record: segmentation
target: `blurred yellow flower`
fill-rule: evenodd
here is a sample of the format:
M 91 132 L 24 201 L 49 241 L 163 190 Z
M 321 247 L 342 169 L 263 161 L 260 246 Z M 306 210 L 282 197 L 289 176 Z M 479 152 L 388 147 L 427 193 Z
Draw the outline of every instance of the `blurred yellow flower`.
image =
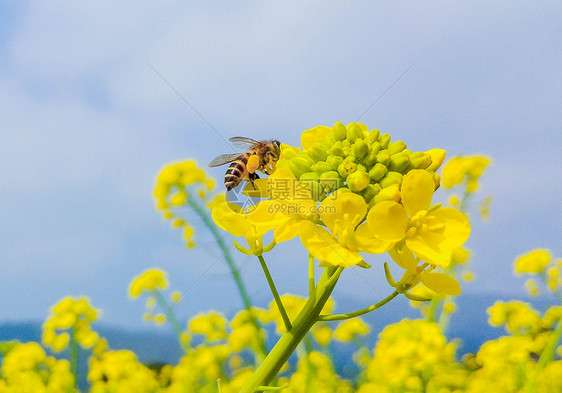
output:
M 536 297 L 540 295 L 540 289 L 537 280 L 533 279 L 527 279 L 524 285 L 527 292 L 530 297 Z
M 549 250 L 543 249 L 537 249 L 525 254 L 520 256 L 515 260 L 514 271 L 517 274 L 521 274 L 525 273 L 530 274 L 537 274 L 542 273 L 551 260 L 551 255 Z
M 490 159 L 482 156 L 473 156 L 469 157 L 454 157 L 446 163 L 443 169 L 443 186 L 446 188 L 451 188 L 466 181 L 466 193 L 472 193 L 476 191 L 478 187 L 478 180 L 487 166 L 490 164 Z
M 555 260 L 554 266 L 548 268 L 546 272 L 546 280 L 548 288 L 553 292 L 557 290 L 562 286 L 562 258 L 560 258 Z
M 364 336 L 370 334 L 370 329 L 369 325 L 365 323 L 362 319 L 358 318 L 353 318 L 342 322 L 338 325 L 334 332 L 334 337 L 338 340 L 344 342 L 349 342 L 354 340 L 360 336 Z
M 7 353 L 3 354 L 2 364 L 0 368 L 0 392 L 13 393 L 42 392 L 51 393 L 65 392 L 72 393 L 77 392 L 75 386 L 75 380 L 70 370 L 70 365 L 67 359 L 58 360 L 51 356 L 47 356 L 42 348 L 35 342 L 27 343 L 16 343 Z
M 198 315 L 190 319 L 188 325 L 189 331 L 195 334 L 202 334 L 210 342 L 225 339 L 227 338 L 226 327 L 227 329 L 227 321 L 223 315 L 215 311 L 210 311 L 210 312 Z
M 496 301 L 493 306 L 489 307 L 487 311 L 490 317 L 489 320 L 490 325 L 495 326 L 500 326 L 505 325 L 506 332 L 513 334 L 525 334 L 538 331 L 541 329 L 540 324 L 540 318 L 539 313 L 528 304 L 520 301 L 510 301 L 508 302 Z
M 96 320 L 99 312 L 90 305 L 86 297 L 81 297 L 75 298 L 71 297 L 67 297 L 62 299 L 51 309 L 51 313 L 43 325 L 42 342 L 56 352 L 64 350 L 68 345 L 71 339 L 73 339 L 84 348 L 88 349 L 94 346 L 99 339 L 99 335 L 91 329 L 90 324 Z M 70 332 L 73 336 L 71 338 Z
M 91 385 L 91 393 L 104 392 L 121 392 L 150 393 L 158 391 L 159 385 L 154 372 L 144 365 L 139 362 L 133 352 L 126 350 L 104 352 L 99 358 L 95 357 L 89 358 L 89 365 L 88 380 Z
M 157 176 L 156 183 L 153 194 L 156 202 L 156 206 L 166 220 L 172 220 L 172 226 L 175 228 L 184 228 L 183 235 L 185 241 L 188 248 L 196 246 L 193 240 L 194 230 L 185 219 L 176 215 L 175 208 L 182 207 L 189 204 L 196 209 L 200 209 L 197 199 L 201 200 L 205 204 L 213 203 L 206 200 L 208 196 L 207 192 L 213 190 L 215 186 L 215 182 L 213 178 L 208 178 L 206 172 L 198 166 L 194 159 L 181 162 L 173 163 L 165 166 Z
M 146 270 L 138 276 L 133 279 L 129 287 L 129 296 L 135 298 L 139 296 L 144 291 L 150 292 L 159 289 L 166 289 L 168 285 L 166 274 L 163 270 L 155 268 Z
M 327 324 L 323 323 L 318 323 L 312 328 L 311 333 L 314 338 L 318 343 L 319 345 L 323 346 L 327 346 L 330 342 L 332 338 L 332 330 Z
M 462 391 L 461 389 L 465 384 L 467 373 L 455 360 L 456 343 L 448 342 L 437 324 L 423 320 L 405 320 L 385 327 L 379 336 L 372 360 L 368 363 L 365 382 L 370 383 L 371 390 L 360 390 L 360 392 L 411 392 L 415 391 L 444 392 Z M 452 378 L 442 379 L 447 375 L 451 374 Z

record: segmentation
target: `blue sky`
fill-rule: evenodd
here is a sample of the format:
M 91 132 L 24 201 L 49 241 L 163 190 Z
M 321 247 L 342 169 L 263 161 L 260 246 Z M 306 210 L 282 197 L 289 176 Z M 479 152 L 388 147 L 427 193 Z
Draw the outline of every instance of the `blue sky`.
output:
M 511 276 L 512 262 L 517 255 L 538 247 L 550 248 L 556 256 L 562 256 L 561 160 L 562 130 L 562 6 L 559 1 L 503 1 L 285 2 L 125 1 L 117 3 L 93 1 L 7 1 L 0 6 L 0 202 L 1 296 L 0 322 L 44 318 L 49 307 L 65 295 L 87 295 L 103 312 L 103 322 L 125 326 L 139 326 L 144 305 L 126 298 L 129 280 L 146 268 L 158 266 L 169 272 L 173 289 L 187 290 L 218 256 L 210 236 L 199 231 L 200 250 L 186 251 L 179 235 L 156 213 L 151 196 L 155 176 L 164 164 L 193 157 L 204 164 L 218 154 L 229 152 L 229 147 L 152 69 L 156 69 L 224 138 L 239 135 L 260 139 L 273 138 L 298 146 L 301 131 L 316 125 L 355 121 L 409 66 L 413 66 L 360 121 L 406 142 L 413 151 L 441 147 L 452 155 L 482 153 L 494 160 L 482 183 L 483 193 L 494 197 L 489 224 L 474 223 L 468 246 L 473 249 L 477 281 L 464 287 L 465 293 L 496 293 L 503 296 L 522 296 L 522 281 Z M 181 316 L 212 308 L 230 313 L 241 306 L 225 265 L 217 263 L 191 287 L 177 308 Z M 270 258 L 271 269 L 281 292 L 306 292 L 306 261 L 298 243 L 291 243 Z M 361 299 L 365 307 L 387 293 L 381 268 L 344 275 L 335 296 Z M 263 305 L 269 300 L 267 285 L 254 258 L 238 256 L 237 260 L 253 297 Z M 210 172 L 221 179 L 222 168 Z

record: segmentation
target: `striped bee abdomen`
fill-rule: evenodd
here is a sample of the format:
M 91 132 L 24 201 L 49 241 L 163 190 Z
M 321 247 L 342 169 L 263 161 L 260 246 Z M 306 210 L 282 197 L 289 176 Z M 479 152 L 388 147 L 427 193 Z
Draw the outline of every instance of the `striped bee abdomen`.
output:
M 234 188 L 246 177 L 247 173 L 246 165 L 249 157 L 251 153 L 244 153 L 231 163 L 225 174 L 224 182 L 227 192 Z

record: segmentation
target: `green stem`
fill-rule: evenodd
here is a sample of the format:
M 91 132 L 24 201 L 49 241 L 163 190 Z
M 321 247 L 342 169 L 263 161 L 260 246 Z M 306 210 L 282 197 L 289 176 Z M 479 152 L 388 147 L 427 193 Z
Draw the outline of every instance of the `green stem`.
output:
M 433 296 L 426 310 L 426 317 L 427 321 L 431 322 L 435 322 L 437 318 L 436 314 L 437 312 L 437 308 L 441 302 L 441 299 L 437 296 Z
M 271 382 L 302 340 L 306 334 L 318 320 L 318 316 L 332 292 L 343 269 L 342 267 L 330 267 L 325 269 L 323 274 L 318 283 L 316 299 L 309 299 L 293 323 L 292 329 L 283 334 L 277 343 L 251 378 L 243 387 L 239 393 L 254 393 L 258 387 L 267 385 Z
M 314 260 L 313 256 L 309 254 L 309 298 L 313 298 L 315 295 L 315 289 L 316 291 L 315 284 L 315 279 L 314 264 Z
M 553 360 L 556 349 L 559 341 L 562 334 L 562 320 L 559 320 L 554 331 L 553 332 L 542 353 L 537 364 L 539 370 L 545 367 L 549 362 Z
M 167 320 L 172 326 L 178 338 L 181 342 L 182 329 L 180 324 L 177 319 L 173 311 L 171 306 L 167 304 L 167 303 L 160 291 L 155 289 L 151 291 L 151 294 L 154 298 L 161 309 L 162 309 Z
M 288 384 L 284 384 L 284 385 L 276 387 L 265 386 L 261 386 L 256 389 L 256 391 L 260 392 L 263 391 L 277 391 L 282 390 L 288 387 Z
M 223 239 L 217 227 L 208 215 L 207 211 L 200 206 L 190 198 L 188 201 L 188 205 L 192 207 L 212 234 L 220 248 L 224 256 L 226 262 L 230 270 L 231 276 L 233 277 L 239 293 L 241 297 L 245 308 L 248 312 L 252 323 L 258 331 L 262 331 L 263 327 L 252 310 L 252 304 L 245 285 L 242 280 L 240 272 L 233 259 L 229 249 Z M 256 361 L 261 361 L 265 356 L 267 350 L 264 338 L 257 338 L 259 346 L 259 350 L 256 354 Z
M 79 345 L 75 337 L 75 328 L 73 327 L 71 332 L 71 336 L 69 350 L 69 354 L 70 370 L 74 378 L 75 387 L 78 380 L 78 373 L 77 369 L 78 367 L 79 349 Z
M 268 268 L 264 259 L 262 255 L 257 255 L 270 288 L 282 318 L 287 332 L 292 328 L 290 320 L 287 314 L 275 285 Z
M 451 313 L 446 311 L 445 308 L 446 303 L 451 304 L 454 306 L 455 303 L 452 296 L 447 296 L 443 299 L 442 303 L 443 305 L 439 318 L 438 323 L 440 327 L 443 334 L 447 334 L 446 333 L 448 329 L 451 317 Z
M 399 295 L 399 292 L 395 291 L 384 299 L 366 308 L 357 311 L 344 314 L 328 315 L 320 315 L 318 318 L 319 321 L 334 321 L 350 319 L 356 317 L 360 316 L 375 310 L 381 307 L 386 304 Z

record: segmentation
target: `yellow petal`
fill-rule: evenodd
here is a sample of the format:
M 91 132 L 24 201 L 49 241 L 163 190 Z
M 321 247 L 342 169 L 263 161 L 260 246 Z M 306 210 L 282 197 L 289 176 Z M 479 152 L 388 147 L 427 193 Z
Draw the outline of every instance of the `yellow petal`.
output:
M 386 241 L 398 241 L 404 238 L 408 223 L 408 217 L 402 205 L 399 204 L 393 201 L 383 201 L 372 207 L 367 216 L 367 220 L 369 227 L 374 235 Z
M 391 247 L 393 243 L 374 236 L 367 223 L 362 223 L 357 229 L 354 233 L 354 235 L 348 243 L 351 248 L 359 252 L 363 252 L 373 254 L 378 254 L 382 253 L 386 251 Z
M 445 247 L 453 249 L 462 246 L 470 236 L 471 229 L 469 221 L 463 213 L 456 209 L 451 207 L 445 207 L 436 210 L 428 214 L 428 219 L 432 219 L 440 225 L 443 225 L 443 235 L 446 246 Z M 431 230 L 431 224 L 428 229 Z
M 294 218 L 292 219 L 288 219 L 275 228 L 274 234 L 274 238 L 277 243 L 290 240 L 299 234 L 300 226 L 302 220 Z
M 314 143 L 321 141 L 330 133 L 332 129 L 326 126 L 318 126 L 311 129 L 304 131 L 301 135 L 301 145 L 305 150 L 311 148 Z
M 274 208 L 281 202 L 266 200 L 258 203 L 254 208 L 247 216 L 247 220 L 255 226 L 257 235 L 261 235 L 276 227 L 287 220 L 287 216 L 281 214 Z
M 454 249 L 461 246 L 468 238 L 470 234 L 470 225 L 464 214 L 453 208 L 446 207 L 433 211 L 427 215 L 427 223 L 422 230 L 418 231 L 415 236 L 406 240 L 406 244 L 412 251 L 412 252 L 425 261 L 440 266 L 445 267 L 449 265 L 452 253 Z
M 357 253 L 339 245 L 331 236 L 327 230 L 309 221 L 302 221 L 300 229 L 300 237 L 301 241 L 313 257 L 323 262 L 323 267 L 327 264 L 335 266 L 349 267 L 359 264 L 363 261 L 362 257 Z
M 241 236 L 248 232 L 252 226 L 247 219 L 247 215 L 240 206 L 232 203 L 222 202 L 215 206 L 212 211 L 212 217 L 217 226 L 235 236 Z
M 406 239 L 406 245 L 414 254 L 424 261 L 442 267 L 446 267 L 450 264 L 452 249 L 442 248 L 440 240 L 438 236 L 426 234 L 424 238 L 417 236 L 410 239 Z
M 461 294 L 461 289 L 459 283 L 453 278 L 445 274 L 441 273 L 420 273 L 419 277 L 421 282 L 427 287 L 435 292 L 439 294 L 453 295 L 456 296 Z
M 397 250 L 395 246 L 388 251 L 392 259 L 402 268 L 408 270 L 412 270 L 416 267 L 418 262 L 412 252 L 404 245 L 400 250 Z
M 334 198 L 327 198 L 320 204 L 320 216 L 322 220 L 331 231 L 334 231 L 336 219 L 342 221 L 345 226 L 350 228 L 353 230 L 364 218 L 367 212 L 367 205 L 363 197 L 357 194 L 348 192 L 339 194 Z M 343 217 L 347 214 L 347 218 Z
M 407 213 L 412 216 L 417 212 L 421 210 L 428 210 L 430 206 L 434 190 L 435 190 L 435 183 L 431 174 L 424 170 L 412 170 L 404 176 L 403 182 L 401 187 L 402 203 Z

